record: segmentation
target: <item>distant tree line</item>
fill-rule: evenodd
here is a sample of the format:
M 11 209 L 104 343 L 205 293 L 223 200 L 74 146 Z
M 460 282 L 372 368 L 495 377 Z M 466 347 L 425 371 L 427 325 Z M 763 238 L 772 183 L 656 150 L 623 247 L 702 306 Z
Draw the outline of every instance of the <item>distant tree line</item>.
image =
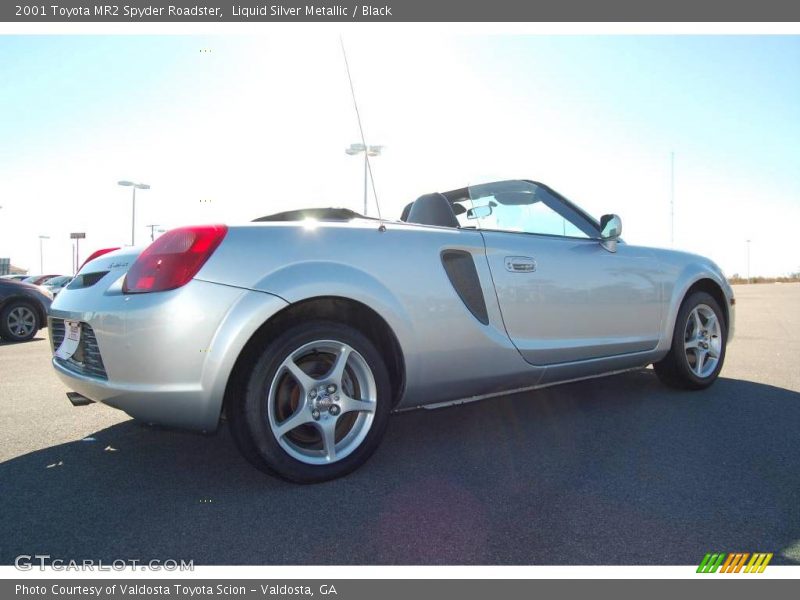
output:
M 743 277 L 736 273 L 727 278 L 730 284 L 745 284 L 749 283 L 753 284 L 772 283 L 789 283 L 800 282 L 800 271 L 789 274 L 785 276 L 771 277 L 756 276 L 751 278 Z

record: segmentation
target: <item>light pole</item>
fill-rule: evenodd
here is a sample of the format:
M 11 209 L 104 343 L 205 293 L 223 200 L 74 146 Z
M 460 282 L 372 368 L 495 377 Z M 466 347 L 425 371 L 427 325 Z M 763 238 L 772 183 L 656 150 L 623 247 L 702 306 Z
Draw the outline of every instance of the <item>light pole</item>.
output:
M 44 275 L 43 262 L 43 240 L 48 239 L 50 239 L 49 236 L 39 235 L 40 247 L 40 274 Z
M 751 241 L 752 240 L 748 239 L 746 240 L 747 246 L 747 278 L 748 284 L 751 283 L 751 279 L 750 258 L 750 251 Z
M 136 190 L 139 189 L 146 190 L 151 188 L 148 184 L 131 182 L 131 181 L 124 180 L 118 182 L 118 185 L 127 187 L 129 186 L 133 188 L 132 201 L 132 214 L 131 237 L 131 246 L 135 245 L 135 222 L 136 200 Z
M 74 232 L 70 234 L 70 239 L 74 240 L 75 243 L 74 248 L 74 272 L 76 275 L 79 267 L 79 245 L 80 239 L 85 239 L 86 235 L 85 232 Z
M 364 203 L 363 214 L 367 216 L 368 183 L 368 172 L 369 166 L 368 161 L 369 157 L 375 157 L 381 154 L 383 146 L 379 145 L 371 145 L 367 146 L 363 144 L 351 144 L 345 151 L 349 156 L 357 155 L 363 152 L 364 154 Z

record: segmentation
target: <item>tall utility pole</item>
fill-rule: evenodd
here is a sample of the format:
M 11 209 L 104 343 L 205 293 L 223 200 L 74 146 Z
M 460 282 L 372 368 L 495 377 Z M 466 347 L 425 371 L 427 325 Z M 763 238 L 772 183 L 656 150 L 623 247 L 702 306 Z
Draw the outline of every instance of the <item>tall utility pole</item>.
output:
M 671 152 L 670 156 L 671 170 L 670 198 L 670 225 L 671 231 L 670 235 L 671 247 L 674 247 L 674 152 Z
M 40 249 L 40 274 L 42 275 L 44 274 L 43 263 L 43 240 L 48 239 L 50 239 L 49 236 L 39 235 Z
M 145 190 L 150 189 L 150 185 L 142 183 L 136 183 L 126 180 L 117 182 L 119 186 L 133 187 L 132 202 L 131 246 L 135 246 L 135 224 L 136 202 L 136 190 L 139 189 Z
M 748 239 L 746 240 L 747 246 L 747 280 L 748 284 L 751 283 L 750 252 L 751 241 L 752 240 Z

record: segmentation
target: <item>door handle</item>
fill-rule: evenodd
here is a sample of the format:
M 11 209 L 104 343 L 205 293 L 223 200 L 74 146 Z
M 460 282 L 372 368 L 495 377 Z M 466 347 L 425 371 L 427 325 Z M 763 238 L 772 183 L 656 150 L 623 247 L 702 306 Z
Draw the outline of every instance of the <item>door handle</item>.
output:
M 505 262 L 504 260 L 506 270 L 510 272 L 521 273 L 528 273 L 536 271 L 537 263 L 532 257 L 510 256 L 505 258 Z

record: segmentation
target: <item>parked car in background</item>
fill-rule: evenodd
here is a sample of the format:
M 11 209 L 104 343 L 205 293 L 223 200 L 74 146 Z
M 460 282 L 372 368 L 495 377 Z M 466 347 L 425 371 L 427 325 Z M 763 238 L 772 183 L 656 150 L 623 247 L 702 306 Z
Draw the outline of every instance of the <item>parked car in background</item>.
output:
M 58 294 L 74 277 L 65 275 L 63 276 L 59 276 L 49 279 L 40 286 L 46 289 L 52 293 L 55 298 Z
M 47 325 L 47 315 L 53 296 L 50 292 L 35 285 L 13 280 L 0 279 L 0 337 L 6 341 L 19 342 L 28 340 L 34 337 L 39 330 Z
M 0 279 L 21 281 L 29 277 L 27 274 L 10 274 L 8 275 L 4 275 L 0 276 Z
M 50 279 L 60 276 L 57 274 L 50 274 L 48 275 L 35 275 L 29 276 L 22 280 L 25 283 L 36 285 L 41 285 Z
M 609 213 L 598 221 L 546 185 L 530 181 L 506 181 L 423 195 L 405 208 L 400 221 L 371 219 L 344 209 L 297 211 L 268 216 L 249 224 L 184 227 L 167 232 L 146 248 L 123 248 L 87 263 L 49 311 L 54 369 L 64 383 L 74 391 L 72 402 L 101 401 L 144 421 L 205 430 L 217 428 L 223 408 L 239 451 L 256 467 L 297 482 L 316 482 L 344 475 L 362 464 L 378 445 L 393 410 L 445 406 L 653 365 L 664 384 L 693 391 L 709 387 L 719 375 L 734 328 L 734 295 L 718 265 L 703 256 L 624 243 L 620 217 Z

